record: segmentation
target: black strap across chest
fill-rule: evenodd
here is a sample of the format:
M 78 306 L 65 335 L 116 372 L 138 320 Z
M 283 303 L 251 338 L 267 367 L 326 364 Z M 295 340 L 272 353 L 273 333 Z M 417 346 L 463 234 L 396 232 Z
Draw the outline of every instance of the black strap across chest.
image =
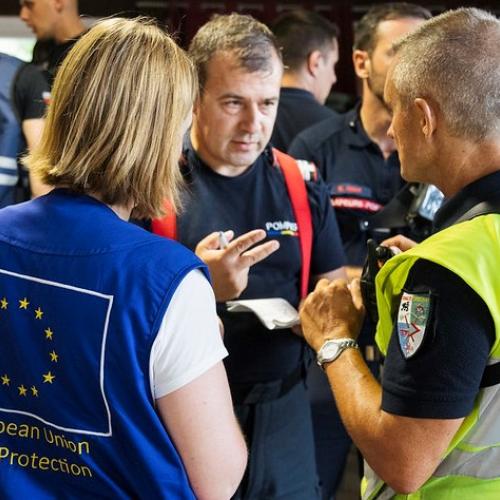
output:
M 478 216 L 496 213 L 496 214 L 500 214 L 500 199 L 493 199 L 495 200 L 484 201 L 479 203 L 475 205 L 462 215 L 455 223 L 455 224 L 469 220 L 470 220 Z
M 477 204 L 471 208 L 456 221 L 458 223 L 466 221 L 482 215 L 493 214 L 493 213 L 500 214 L 500 199 L 496 199 L 494 200 L 484 201 Z M 480 385 L 481 388 L 489 387 L 500 384 L 500 361 L 486 367 L 483 373 Z

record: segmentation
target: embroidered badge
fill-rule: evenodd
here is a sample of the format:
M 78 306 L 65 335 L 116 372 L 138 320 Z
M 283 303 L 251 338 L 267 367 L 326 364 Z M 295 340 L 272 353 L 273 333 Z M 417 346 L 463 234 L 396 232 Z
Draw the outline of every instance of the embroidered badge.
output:
M 398 314 L 397 322 L 397 326 L 399 342 L 403 355 L 407 359 L 415 355 L 422 344 L 426 330 L 431 308 L 431 300 L 430 293 L 410 293 L 404 292 L 401 298 Z

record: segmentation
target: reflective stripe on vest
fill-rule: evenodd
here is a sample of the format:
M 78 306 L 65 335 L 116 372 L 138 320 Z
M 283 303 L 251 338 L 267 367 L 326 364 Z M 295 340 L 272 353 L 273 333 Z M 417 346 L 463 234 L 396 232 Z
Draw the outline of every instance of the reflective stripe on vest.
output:
M 376 341 L 382 352 L 386 354 L 393 328 L 393 306 L 397 303 L 411 268 L 418 259 L 423 258 L 450 270 L 464 280 L 482 299 L 488 307 L 495 325 L 496 339 L 490 353 L 488 365 L 500 361 L 500 284 L 497 278 L 500 259 L 500 214 L 488 214 L 453 226 L 437 233 L 412 249 L 388 260 L 377 276 L 377 302 L 380 318 L 377 328 Z M 472 411 L 465 419 L 452 440 L 441 463 L 431 478 L 416 492 L 410 495 L 395 495 L 394 498 L 423 499 L 465 498 L 470 499 L 500 498 L 500 410 L 500 384 L 479 391 Z M 367 468 L 367 476 L 364 481 L 363 499 L 387 498 L 376 495 L 381 481 L 372 475 L 373 471 Z
M 0 156 L 0 186 L 13 186 L 17 184 L 18 176 L 18 166 L 17 159 L 4 156 Z
M 12 169 L 12 170 L 17 169 L 17 164 L 16 159 L 10 157 L 4 156 L 0 156 L 0 166 L 1 168 Z

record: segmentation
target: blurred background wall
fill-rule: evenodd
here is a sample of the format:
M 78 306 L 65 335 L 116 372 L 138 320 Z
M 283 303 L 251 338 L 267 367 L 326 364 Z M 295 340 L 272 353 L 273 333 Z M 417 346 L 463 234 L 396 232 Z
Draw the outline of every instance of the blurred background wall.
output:
M 227 13 L 233 11 L 250 14 L 268 24 L 279 14 L 290 8 L 301 7 L 314 10 L 337 23 L 341 30 L 340 45 L 340 58 L 337 68 L 338 80 L 333 90 L 335 94 L 346 94 L 352 100 L 357 94 L 356 81 L 351 62 L 351 49 L 353 38 L 353 23 L 363 15 L 370 6 L 379 2 L 361 1 L 325 0 L 313 1 L 309 0 L 295 1 L 291 0 L 237 1 L 151 0 L 80 0 L 80 11 L 83 15 L 96 18 L 117 14 L 128 17 L 141 14 L 152 16 L 167 25 L 170 31 L 176 33 L 180 44 L 186 47 L 196 30 L 214 13 Z M 10 39 L 6 46 L 15 47 L 18 55 L 28 60 L 34 41 L 32 34 L 17 17 L 19 6 L 19 0 L 0 0 L 0 51 L 13 52 L 5 49 L 5 39 Z M 478 6 L 500 16 L 500 2 L 491 0 L 439 0 L 418 2 L 437 14 L 447 9 L 462 6 Z

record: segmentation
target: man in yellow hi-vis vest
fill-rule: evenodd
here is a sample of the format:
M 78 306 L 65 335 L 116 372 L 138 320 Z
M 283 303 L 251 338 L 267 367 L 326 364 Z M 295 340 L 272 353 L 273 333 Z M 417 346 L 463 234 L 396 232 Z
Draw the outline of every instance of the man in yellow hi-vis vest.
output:
M 321 281 L 302 309 L 302 325 L 308 343 L 318 352 L 318 361 L 325 369 L 344 423 L 366 460 L 365 477 L 361 486 L 363 499 L 409 498 L 414 499 L 500 499 L 500 300 L 500 282 L 497 275 L 500 261 L 500 51 L 500 20 L 479 9 L 459 9 L 445 13 L 425 23 L 396 46 L 397 55 L 388 75 L 384 94 L 393 115 L 388 133 L 396 141 L 404 179 L 435 184 L 448 199 L 435 217 L 435 233 L 419 245 L 400 237 L 385 242 L 403 251 L 383 265 L 376 279 L 378 315 L 377 344 L 386 357 L 381 385 L 371 375 L 357 349 L 356 339 L 364 315 L 359 283 Z

